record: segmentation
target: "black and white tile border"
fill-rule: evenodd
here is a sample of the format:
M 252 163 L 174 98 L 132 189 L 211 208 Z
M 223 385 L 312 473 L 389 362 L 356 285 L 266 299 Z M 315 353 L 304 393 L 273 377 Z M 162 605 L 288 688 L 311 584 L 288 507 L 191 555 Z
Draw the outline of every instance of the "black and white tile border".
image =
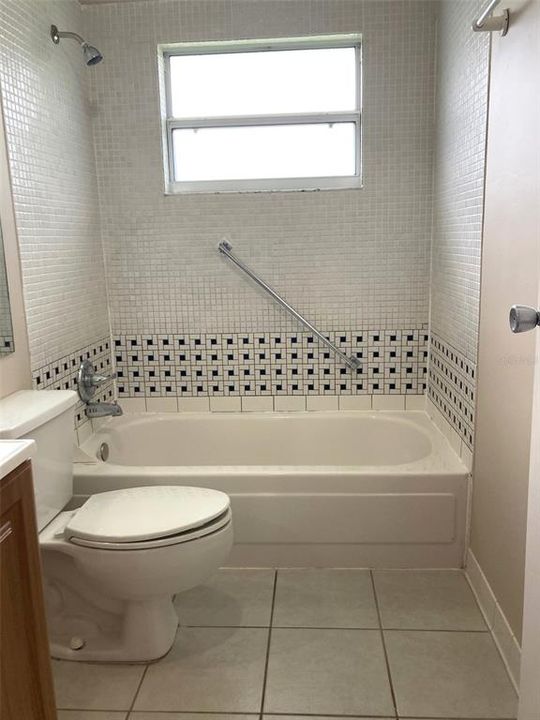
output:
M 426 388 L 428 334 L 425 327 L 409 329 L 328 333 L 328 337 L 345 353 L 357 356 L 362 362 L 356 373 L 335 360 L 331 351 L 320 344 L 310 332 L 166 334 L 117 335 L 113 341 L 113 355 L 118 378 L 118 397 L 169 397 L 299 395 L 422 394 Z
M 474 441 L 474 429 L 476 382 L 476 365 L 437 335 L 432 333 L 430 341 L 430 347 L 428 397 L 448 421 L 468 447 L 472 449 Z
M 77 375 L 81 362 L 86 359 L 91 359 L 97 371 L 106 374 L 110 374 L 112 370 L 110 342 L 109 338 L 104 338 L 71 354 L 62 357 L 32 372 L 33 388 L 38 389 L 77 390 Z M 114 387 L 113 382 L 108 382 L 100 387 L 95 396 L 96 401 L 110 401 L 114 395 Z M 75 427 L 78 428 L 88 420 L 84 412 L 84 406 L 83 402 L 78 402 L 75 411 Z

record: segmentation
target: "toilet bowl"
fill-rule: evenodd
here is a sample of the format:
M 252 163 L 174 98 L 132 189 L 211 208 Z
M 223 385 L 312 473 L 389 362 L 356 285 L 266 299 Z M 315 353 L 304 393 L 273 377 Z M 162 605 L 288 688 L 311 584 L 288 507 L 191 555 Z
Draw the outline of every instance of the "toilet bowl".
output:
M 22 390 L 0 401 L 0 438 L 33 438 L 37 447 L 32 466 L 38 528 L 42 560 L 51 656 L 61 659 L 112 662 L 147 662 L 165 655 L 174 642 L 178 621 L 173 604 L 174 595 L 200 584 L 224 563 L 232 546 L 233 530 L 229 497 L 225 493 L 208 489 L 173 486 L 138 487 L 95 494 L 76 510 L 63 510 L 73 497 L 73 410 L 77 400 L 76 392 L 66 390 L 44 391 Z
M 40 534 L 50 639 L 52 656 L 61 659 L 117 662 L 145 662 L 157 659 L 167 653 L 174 641 L 178 620 L 173 604 L 173 595 L 199 585 L 226 560 L 232 545 L 233 532 L 229 497 L 223 493 L 203 488 L 155 486 L 125 489 L 93 495 L 78 510 L 61 512 Z

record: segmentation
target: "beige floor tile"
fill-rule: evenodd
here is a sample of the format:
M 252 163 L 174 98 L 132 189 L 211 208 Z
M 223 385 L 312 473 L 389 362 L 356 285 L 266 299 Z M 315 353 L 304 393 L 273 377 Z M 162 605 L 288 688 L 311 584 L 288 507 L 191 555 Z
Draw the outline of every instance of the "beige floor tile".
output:
M 490 634 L 486 633 L 445 632 L 384 631 L 393 684 L 396 697 L 398 713 L 406 717 L 467 718 L 515 718 L 517 706 L 516 696 Z
M 398 571 L 374 571 L 373 574 L 383 628 L 394 629 L 488 631 L 467 581 L 461 571 Z
M 260 714 L 232 714 L 210 713 L 178 713 L 174 712 L 170 713 L 156 712 L 142 712 L 134 711 L 129 715 L 129 720 L 258 720 Z
M 127 712 L 112 712 L 77 710 L 58 710 L 58 720 L 126 720 L 127 716 Z
M 202 585 L 177 596 L 175 604 L 182 626 L 268 626 L 270 622 L 274 580 L 274 570 L 232 570 L 226 569 L 220 571 Z
M 264 710 L 268 714 L 275 713 L 337 715 L 392 715 L 393 707 L 379 630 L 356 630 L 272 629 Z
M 169 655 L 149 667 L 136 700 L 134 710 L 171 711 L 193 711 L 227 713 L 233 712 L 256 713 L 260 711 L 263 685 L 268 633 L 267 629 L 249 628 L 182 628 Z
M 112 710 L 126 710 L 130 708 L 145 668 L 144 665 L 96 664 L 63 661 L 53 661 L 52 665 L 55 684 L 57 706 L 61 709 Z
M 298 715 L 277 715 L 265 714 L 263 716 L 263 720 L 306 720 L 306 716 Z M 388 716 L 387 718 L 380 716 L 376 718 L 369 718 L 365 716 L 361 716 L 361 720 L 396 720 L 396 716 Z M 309 720 L 336 720 L 336 716 L 309 716 Z M 354 720 L 355 716 L 347 716 L 352 720 Z M 360 720 L 360 716 L 358 716 Z
M 362 570 L 302 569 L 278 570 L 273 623 L 274 627 L 308 627 L 321 628 L 330 627 L 379 628 L 378 620 L 371 579 L 369 571 Z

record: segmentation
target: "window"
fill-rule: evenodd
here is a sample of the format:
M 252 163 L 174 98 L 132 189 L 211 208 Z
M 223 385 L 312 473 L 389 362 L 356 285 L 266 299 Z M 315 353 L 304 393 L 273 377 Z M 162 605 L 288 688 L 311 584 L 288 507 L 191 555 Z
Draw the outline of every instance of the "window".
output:
M 360 187 L 361 141 L 361 103 L 360 37 L 355 35 L 298 39 L 192 44 L 163 48 L 164 138 L 167 189 L 171 192 L 254 191 L 261 190 L 307 190 Z

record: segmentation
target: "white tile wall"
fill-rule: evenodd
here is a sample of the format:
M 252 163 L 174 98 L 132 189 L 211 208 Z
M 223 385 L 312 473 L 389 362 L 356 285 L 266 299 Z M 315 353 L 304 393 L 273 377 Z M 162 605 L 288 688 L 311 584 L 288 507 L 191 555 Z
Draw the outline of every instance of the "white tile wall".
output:
M 281 2 L 164 0 L 160 2 L 116 3 L 84 6 L 87 33 L 106 58 L 90 75 L 98 175 L 113 328 L 115 333 L 244 332 L 296 329 L 285 316 L 220 258 L 215 245 L 227 233 L 237 252 L 304 314 L 324 330 L 420 327 L 427 322 L 429 272 L 435 21 L 436 2 L 416 1 L 372 2 L 341 0 Z M 156 52 L 157 43 L 183 41 L 361 31 L 364 37 L 364 190 L 302 193 L 164 196 Z
M 439 6 L 437 53 L 437 77 L 434 190 L 434 213 L 431 282 L 431 315 L 432 353 L 428 386 L 429 396 L 468 446 L 472 447 L 474 432 L 474 403 L 479 313 L 484 171 L 487 118 L 489 43 L 489 34 L 471 32 L 471 22 L 483 4 L 477 0 L 444 0 Z
M 86 79 L 91 70 L 84 66 L 77 43 L 66 41 L 55 47 L 49 36 L 50 23 L 83 34 L 82 13 L 77 0 L 0 0 L 0 80 L 10 160 L 14 201 L 19 238 L 32 367 L 35 371 L 109 336 L 109 329 L 91 122 L 91 110 L 87 100 Z

